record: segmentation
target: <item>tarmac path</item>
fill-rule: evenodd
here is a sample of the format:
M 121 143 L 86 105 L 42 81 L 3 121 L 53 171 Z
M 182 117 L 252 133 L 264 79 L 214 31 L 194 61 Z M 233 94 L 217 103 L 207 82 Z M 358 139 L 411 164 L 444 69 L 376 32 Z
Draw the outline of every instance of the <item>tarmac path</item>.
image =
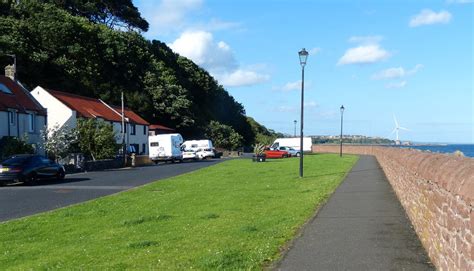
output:
M 360 156 L 359 160 L 352 170 L 328 201 L 326 205 L 321 208 L 315 218 L 306 225 L 301 234 L 295 241 L 280 263 L 276 266 L 276 270 L 421 270 L 435 270 L 412 227 L 410 222 L 378 163 L 374 156 Z

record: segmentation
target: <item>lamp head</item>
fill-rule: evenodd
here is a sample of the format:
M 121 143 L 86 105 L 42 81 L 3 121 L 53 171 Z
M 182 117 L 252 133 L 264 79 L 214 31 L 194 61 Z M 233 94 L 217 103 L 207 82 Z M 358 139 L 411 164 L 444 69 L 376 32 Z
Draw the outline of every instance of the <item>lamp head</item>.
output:
M 307 58 L 309 54 L 305 49 L 304 47 L 298 54 L 299 54 L 300 63 L 303 68 L 306 64 Z
M 341 105 L 340 109 L 341 113 L 343 113 L 345 109 L 343 105 Z

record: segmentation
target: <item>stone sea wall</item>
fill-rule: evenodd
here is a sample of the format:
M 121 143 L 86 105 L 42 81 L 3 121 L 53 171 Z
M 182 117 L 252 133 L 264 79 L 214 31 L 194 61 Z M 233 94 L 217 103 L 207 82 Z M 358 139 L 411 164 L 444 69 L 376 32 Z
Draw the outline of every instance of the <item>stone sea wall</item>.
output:
M 474 158 L 458 157 L 452 155 L 422 152 L 417 150 L 372 146 L 343 146 L 343 153 L 374 155 L 383 169 L 397 196 L 405 210 L 415 230 L 433 263 L 440 270 L 474 270 L 474 247 L 473 242 L 474 214 L 473 210 L 474 200 Z M 339 145 L 313 145 L 312 151 L 316 153 L 339 153 Z

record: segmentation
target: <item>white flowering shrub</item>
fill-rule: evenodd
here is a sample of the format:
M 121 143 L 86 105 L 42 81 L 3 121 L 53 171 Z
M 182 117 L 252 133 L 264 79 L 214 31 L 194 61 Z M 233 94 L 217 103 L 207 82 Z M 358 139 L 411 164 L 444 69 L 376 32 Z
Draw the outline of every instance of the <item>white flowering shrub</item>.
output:
M 48 128 L 41 131 L 42 136 L 44 141 L 43 146 L 46 151 L 48 155 L 53 157 L 57 160 L 60 158 L 66 157 L 69 153 L 72 144 L 76 143 L 78 138 L 76 129 L 70 129 L 67 125 L 61 126 L 57 124 L 51 128 Z

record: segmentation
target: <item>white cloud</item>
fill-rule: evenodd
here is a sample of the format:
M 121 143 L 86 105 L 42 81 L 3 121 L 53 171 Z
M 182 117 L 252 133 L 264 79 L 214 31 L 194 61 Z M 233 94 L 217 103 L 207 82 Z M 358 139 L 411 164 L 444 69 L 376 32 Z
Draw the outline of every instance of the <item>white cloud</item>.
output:
M 397 67 L 386 69 L 372 75 L 372 79 L 375 80 L 382 80 L 389 79 L 402 78 L 408 76 L 413 75 L 423 68 L 423 65 L 419 64 L 417 64 L 414 68 L 410 70 L 406 70 L 402 67 Z
M 353 43 L 366 44 L 376 44 L 380 43 L 383 39 L 383 38 L 384 37 L 376 35 L 378 36 L 354 36 L 349 39 L 349 42 Z
M 288 113 L 293 113 L 300 112 L 300 105 L 299 102 L 297 106 L 295 106 L 281 105 L 274 108 L 273 110 L 277 112 Z M 315 112 L 312 110 L 319 107 L 319 104 L 317 102 L 313 101 L 308 101 L 304 103 L 304 110 L 311 111 Z
M 211 33 L 203 31 L 195 31 L 197 32 L 186 31 L 177 39 L 172 43 L 168 45 L 172 50 L 190 59 L 199 65 L 211 72 L 221 72 L 236 69 L 238 66 L 230 47 L 224 41 L 215 42 Z
M 289 82 L 287 83 L 283 86 L 279 88 L 274 88 L 280 90 L 281 90 L 285 92 L 293 91 L 302 89 L 301 88 L 301 80 L 297 80 L 299 81 Z
M 447 3 L 450 4 L 467 4 L 474 3 L 474 0 L 447 0 Z
M 429 9 L 423 9 L 420 13 L 412 17 L 409 23 L 410 28 L 411 27 L 417 27 L 423 25 L 439 24 L 440 23 L 446 24 L 447 23 L 451 20 L 452 16 L 448 11 L 444 11 L 444 10 L 437 13 Z
M 405 81 L 402 81 L 398 82 L 391 82 L 385 85 L 385 87 L 389 89 L 396 88 L 402 88 L 406 86 L 407 82 Z
M 263 74 L 260 74 L 254 71 L 238 69 L 233 72 L 229 73 L 219 74 L 216 75 L 218 81 L 225 86 L 230 87 L 248 86 L 257 84 L 265 82 L 269 80 L 271 76 Z
M 405 76 L 406 72 L 403 67 L 400 67 L 396 68 L 391 68 L 381 71 L 376 74 L 375 73 L 372 77 L 372 79 L 377 80 L 387 79 L 400 78 L 404 76 Z
M 194 29 L 201 30 L 205 29 L 207 31 L 216 31 L 232 29 L 239 28 L 243 25 L 242 24 L 238 22 L 234 22 L 224 21 L 214 18 L 207 22 L 205 23 L 195 23 L 192 25 L 188 26 L 189 31 L 190 30 Z
M 319 107 L 319 103 L 318 105 L 315 101 L 307 101 L 309 102 L 305 102 L 304 105 L 305 108 L 314 108 Z
M 297 111 L 297 108 L 292 106 L 278 106 L 275 110 L 275 111 L 285 113 L 292 113 Z
M 155 0 L 141 0 L 140 5 L 140 10 L 150 24 L 149 35 L 153 35 L 167 33 L 184 28 L 186 24 L 186 17 L 189 12 L 199 10 L 202 6 L 204 0 L 161 0 L 158 5 Z
M 375 63 L 387 59 L 392 55 L 390 53 L 382 48 L 377 44 L 370 44 L 368 45 L 363 45 L 353 48 L 348 49 L 342 57 L 338 60 L 338 65 L 355 64 L 366 64 Z
M 174 51 L 190 59 L 197 64 L 207 70 L 222 84 L 229 87 L 246 86 L 257 84 L 269 80 L 269 75 L 259 73 L 258 66 L 243 68 L 239 66 L 229 45 L 223 41 L 216 42 L 213 37 L 212 33 L 204 31 L 186 31 L 172 43 L 168 45 Z
M 321 50 L 321 48 L 317 47 L 310 49 L 308 52 L 310 56 L 313 55 L 314 55 L 318 54 Z

